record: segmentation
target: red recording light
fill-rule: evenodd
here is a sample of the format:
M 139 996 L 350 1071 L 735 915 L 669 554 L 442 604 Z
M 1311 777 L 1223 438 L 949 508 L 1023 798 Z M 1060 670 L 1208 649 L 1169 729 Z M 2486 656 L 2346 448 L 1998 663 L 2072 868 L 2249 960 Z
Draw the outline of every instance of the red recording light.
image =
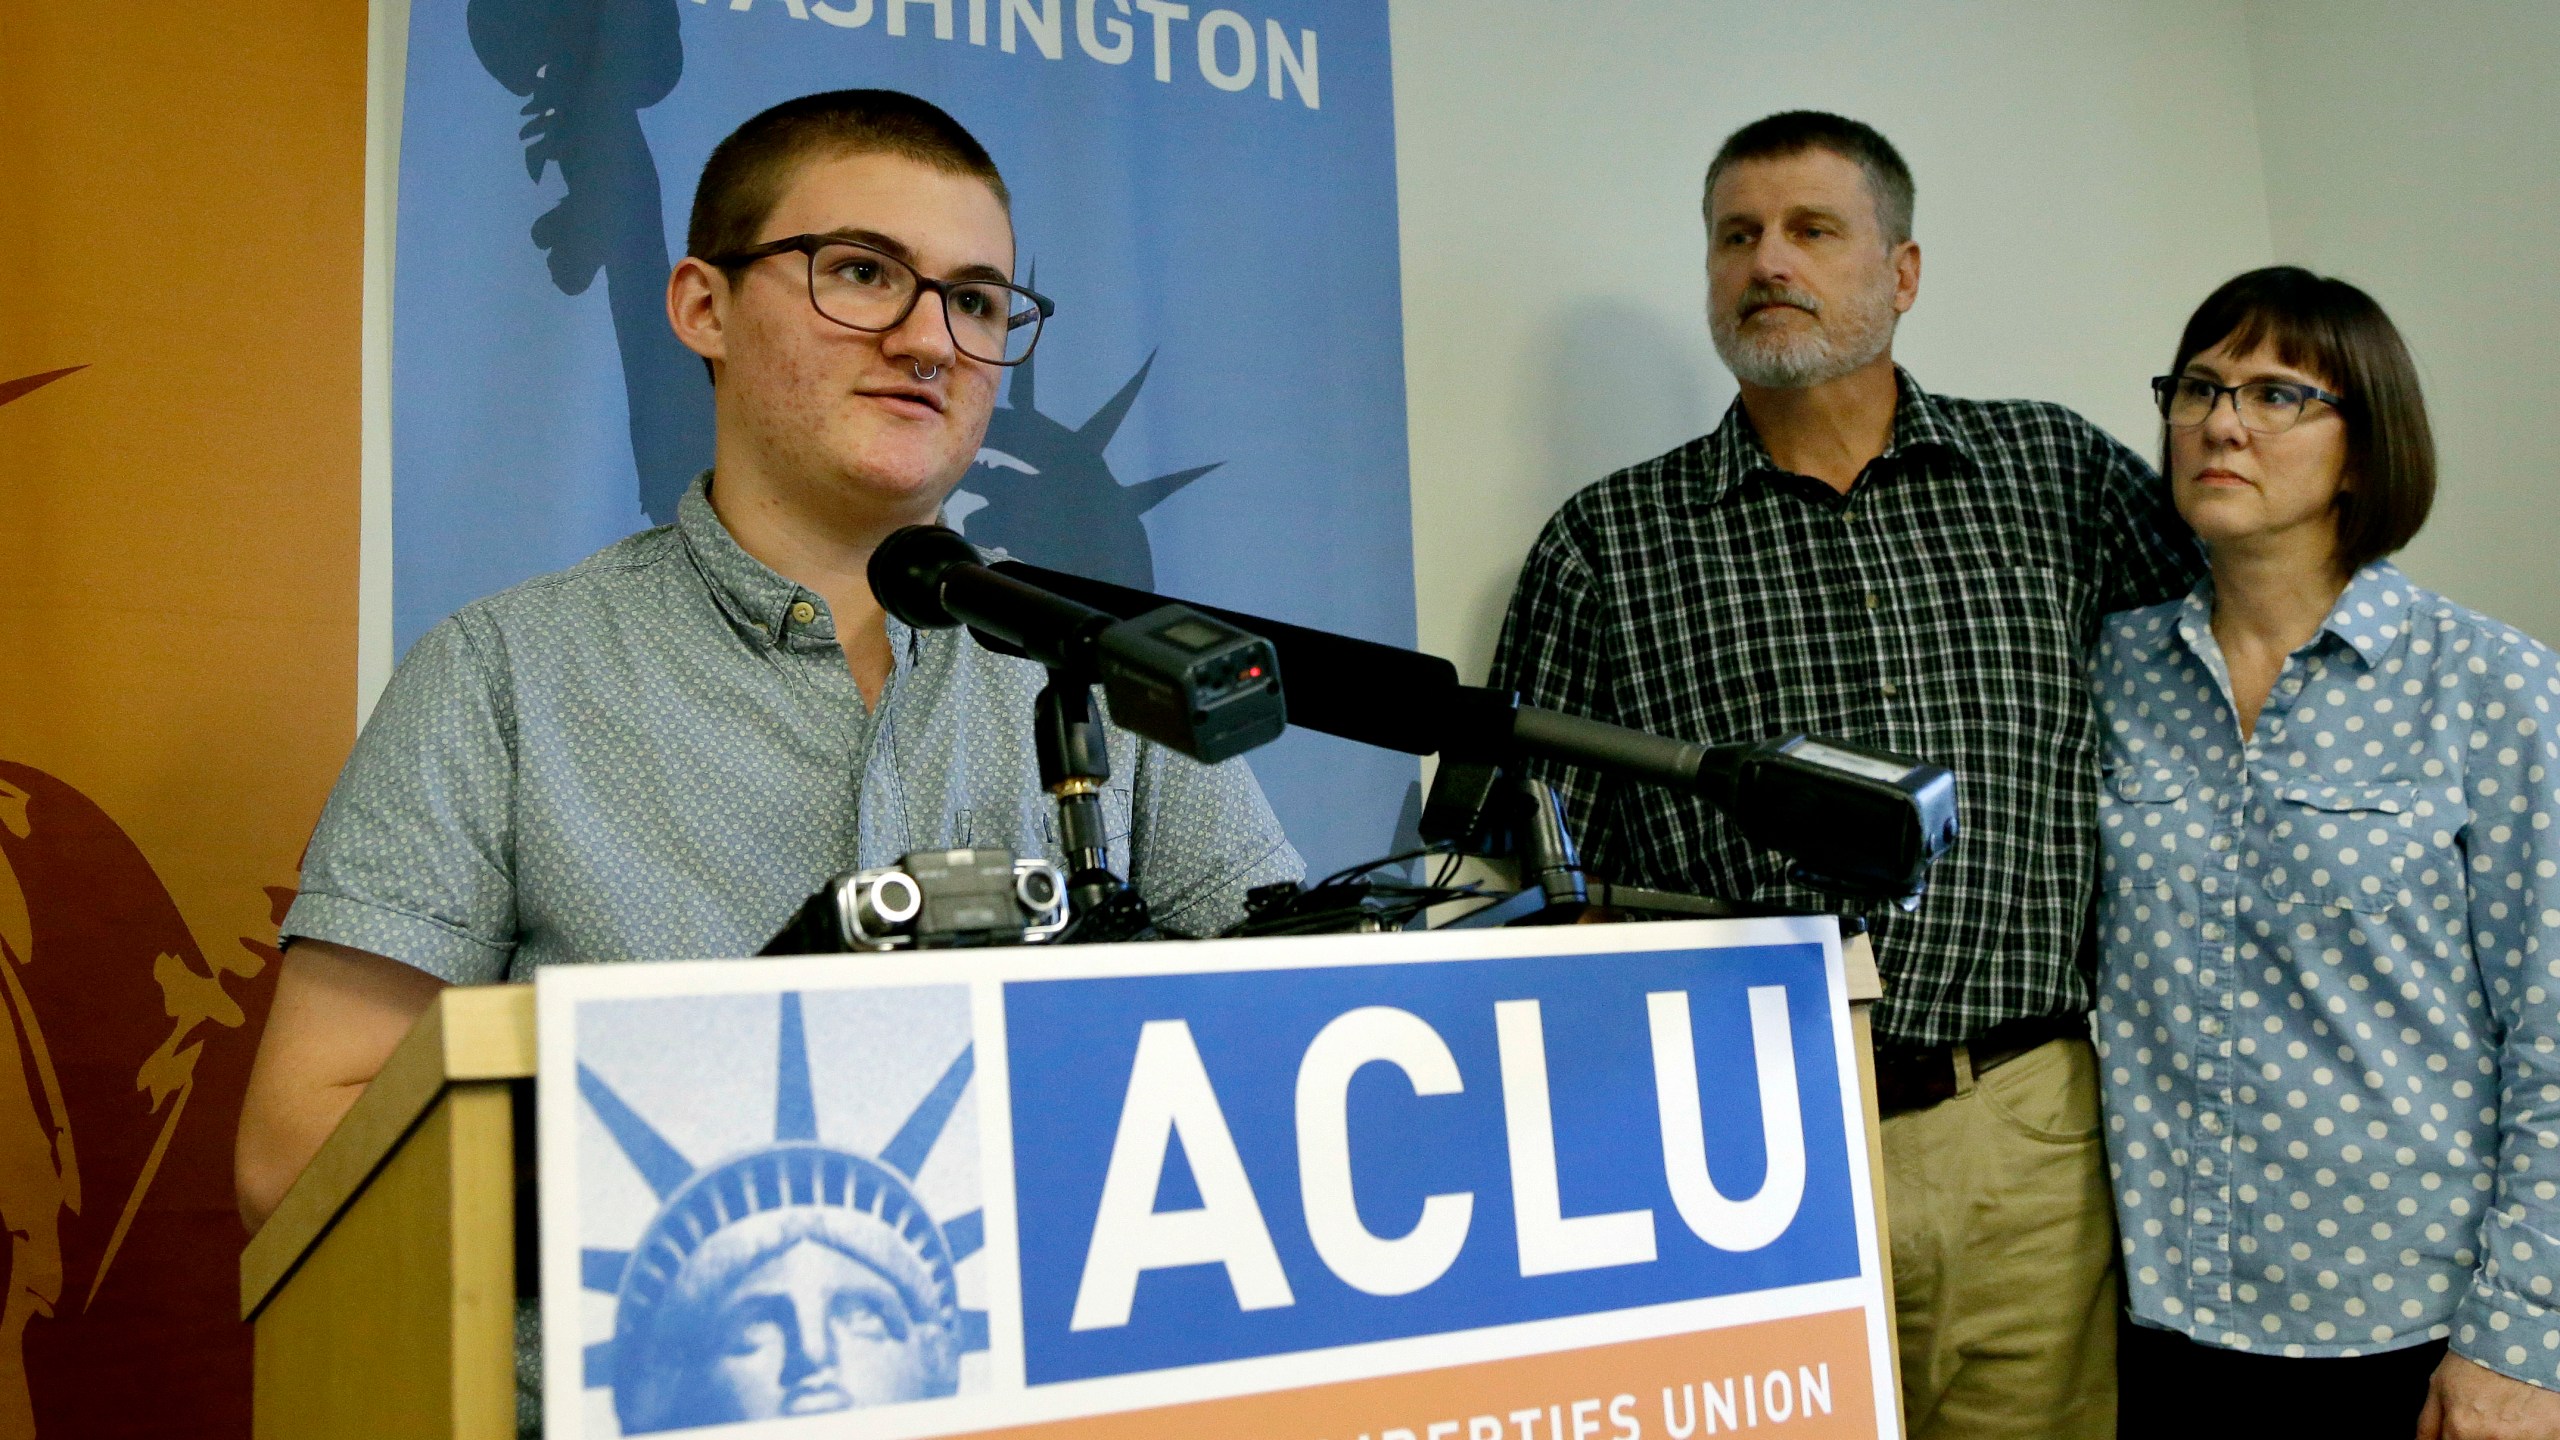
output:
M 1247 678 L 1261 678 L 1264 673 L 1262 667 L 1257 665 L 1248 668 L 1246 672 Z

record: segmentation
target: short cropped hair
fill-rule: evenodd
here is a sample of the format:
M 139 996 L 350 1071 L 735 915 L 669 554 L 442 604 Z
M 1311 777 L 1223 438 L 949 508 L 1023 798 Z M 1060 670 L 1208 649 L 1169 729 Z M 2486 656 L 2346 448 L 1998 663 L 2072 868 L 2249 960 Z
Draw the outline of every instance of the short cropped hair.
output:
M 2246 272 L 2225 283 L 2204 300 L 2184 329 L 2169 374 L 2180 374 L 2197 355 L 2220 345 L 2242 355 L 2269 344 L 2282 364 L 2306 371 L 2343 396 L 2347 484 L 2335 507 L 2340 561 L 2347 573 L 2401 549 L 2420 531 L 2431 509 L 2437 482 L 2437 457 L 2415 362 L 2399 331 L 2373 297 L 2355 285 L 2296 266 L 2274 266 Z M 2165 432 L 2162 473 L 2168 474 Z
M 1717 179 L 1729 165 L 1745 161 L 1788 158 L 1814 150 L 1827 151 L 1856 163 L 1863 170 L 1888 247 L 1912 239 L 1916 192 L 1910 169 L 1883 134 L 1859 121 L 1820 111 L 1789 111 L 1770 115 L 1742 127 L 1727 137 L 1706 170 L 1701 207 L 1712 224 L 1712 198 Z
M 758 234 L 800 169 L 814 159 L 878 153 L 894 154 L 944 171 L 983 180 L 1009 212 L 1010 194 L 986 149 L 946 111 L 918 97 L 888 89 L 852 89 L 817 93 L 782 102 L 747 120 L 715 147 L 702 172 L 690 213 L 686 253 L 706 261 L 757 244 Z

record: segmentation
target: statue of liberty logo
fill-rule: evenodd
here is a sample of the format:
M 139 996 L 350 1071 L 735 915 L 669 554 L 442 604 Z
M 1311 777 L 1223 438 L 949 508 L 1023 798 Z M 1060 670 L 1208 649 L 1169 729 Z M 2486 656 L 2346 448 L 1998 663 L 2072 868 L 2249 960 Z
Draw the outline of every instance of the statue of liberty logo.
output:
M 984 500 L 985 509 L 967 514 L 962 523 L 972 541 L 1032 563 L 1138 589 L 1155 588 L 1153 548 L 1142 517 L 1195 480 L 1218 468 L 1218 461 L 1127 484 L 1117 480 L 1103 454 L 1137 399 L 1155 361 L 1153 354 L 1083 425 L 1072 428 L 1035 409 L 1035 358 L 1017 367 L 1010 378 L 1006 405 L 996 410 L 974 466 L 959 488 Z
M 697 1166 L 581 1059 L 579 1092 L 620 1152 L 662 1202 L 631 1250 L 584 1249 L 580 1265 L 586 1288 L 616 1297 L 612 1338 L 586 1349 L 586 1385 L 610 1388 L 620 1429 L 630 1434 L 829 1412 L 949 1396 L 960 1391 L 962 1356 L 988 1348 L 986 1314 L 963 1305 L 957 1267 L 982 1246 L 981 1211 L 937 1218 L 919 1196 L 918 1177 L 943 1144 L 974 1072 L 974 1047 L 966 1042 L 874 1154 L 823 1141 L 801 995 L 783 994 L 773 1060 L 776 1083 L 770 1141 Z M 965 990 L 863 992 L 894 1005 L 899 997 L 951 995 L 965 1007 Z M 701 1051 L 724 1065 L 731 1052 Z

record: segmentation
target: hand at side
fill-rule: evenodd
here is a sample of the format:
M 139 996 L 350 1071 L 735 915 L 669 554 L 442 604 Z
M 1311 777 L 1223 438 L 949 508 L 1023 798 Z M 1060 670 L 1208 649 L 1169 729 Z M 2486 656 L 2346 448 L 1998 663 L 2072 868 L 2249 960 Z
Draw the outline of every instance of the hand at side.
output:
M 2429 1393 L 2416 1430 L 2417 1440 L 2560 1440 L 2560 1394 L 2504 1375 L 2449 1352 L 2431 1378 Z

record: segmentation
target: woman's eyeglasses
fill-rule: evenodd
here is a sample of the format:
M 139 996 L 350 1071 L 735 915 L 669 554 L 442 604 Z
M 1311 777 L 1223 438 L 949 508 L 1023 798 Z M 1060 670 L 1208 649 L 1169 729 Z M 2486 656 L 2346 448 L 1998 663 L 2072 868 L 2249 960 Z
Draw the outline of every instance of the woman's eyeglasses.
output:
M 2306 406 L 2315 401 L 2337 409 L 2345 405 L 2344 397 L 2303 383 L 2259 380 L 2226 386 L 2195 375 L 2157 376 L 2149 382 L 2166 424 L 2176 428 L 2190 428 L 2205 423 L 2224 395 L 2232 397 L 2235 413 L 2243 427 L 2255 433 L 2276 434 L 2290 429 L 2302 419 Z

